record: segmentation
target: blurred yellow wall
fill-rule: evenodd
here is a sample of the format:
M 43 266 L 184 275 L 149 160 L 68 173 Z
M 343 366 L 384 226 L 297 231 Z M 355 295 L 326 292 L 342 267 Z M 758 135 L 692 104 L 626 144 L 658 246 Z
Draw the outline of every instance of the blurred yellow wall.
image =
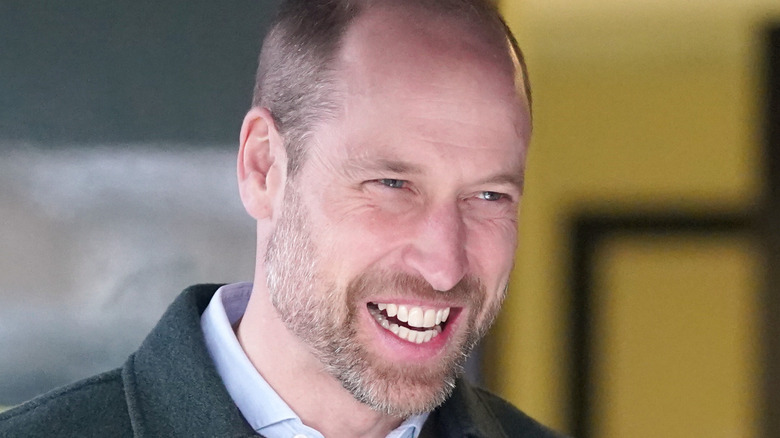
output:
M 745 236 L 713 235 L 652 235 L 634 236 L 617 234 L 605 240 L 596 250 L 595 280 L 598 284 L 593 298 L 595 323 L 592 350 L 595 361 L 593 369 L 591 436 L 601 438 L 643 438 L 736 437 L 759 437 L 760 395 L 758 296 L 761 264 L 753 242 Z
M 780 2 L 765 0 L 693 0 L 684 2 L 665 0 L 572 2 L 568 0 L 503 0 L 499 5 L 524 50 L 529 66 L 534 98 L 535 127 L 522 210 L 521 239 L 516 270 L 505 307 L 488 348 L 488 384 L 536 418 L 559 429 L 565 429 L 568 401 L 565 326 L 567 314 L 566 282 L 568 255 L 566 222 L 572 213 L 586 209 L 601 212 L 648 210 L 673 210 L 696 211 L 750 209 L 761 193 L 761 132 L 762 30 L 770 21 L 780 22 Z M 747 314 L 734 316 L 751 320 L 758 315 Z

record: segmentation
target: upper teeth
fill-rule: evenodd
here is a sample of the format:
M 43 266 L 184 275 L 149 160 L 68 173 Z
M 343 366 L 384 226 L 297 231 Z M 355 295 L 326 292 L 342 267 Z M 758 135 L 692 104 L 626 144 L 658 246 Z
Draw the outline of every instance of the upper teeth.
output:
M 376 303 L 380 311 L 386 310 L 387 317 L 395 317 L 399 320 L 406 323 L 411 327 L 428 328 L 432 328 L 447 320 L 450 312 L 450 308 L 432 309 L 426 309 L 416 306 L 397 305 L 392 303 Z
M 447 320 L 450 313 L 450 308 L 432 309 L 426 309 L 416 306 L 397 305 L 390 303 L 376 303 L 376 307 L 369 306 L 369 312 L 382 327 L 401 339 L 418 344 L 428 342 L 442 332 L 441 323 Z M 407 325 L 400 325 L 387 319 L 393 317 Z M 381 312 L 386 311 L 387 316 Z

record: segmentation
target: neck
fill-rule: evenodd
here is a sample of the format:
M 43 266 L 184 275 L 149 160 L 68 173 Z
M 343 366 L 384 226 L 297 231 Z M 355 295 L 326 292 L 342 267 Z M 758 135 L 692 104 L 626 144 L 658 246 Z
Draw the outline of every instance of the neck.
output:
M 240 344 L 255 368 L 279 395 L 301 419 L 304 424 L 319 431 L 326 437 L 384 437 L 401 423 L 401 419 L 378 413 L 356 399 L 342 387 L 339 381 L 325 371 L 323 366 L 304 343 L 288 331 L 270 300 L 265 279 L 255 278 L 254 288 L 244 316 L 237 329 L 237 336 Z

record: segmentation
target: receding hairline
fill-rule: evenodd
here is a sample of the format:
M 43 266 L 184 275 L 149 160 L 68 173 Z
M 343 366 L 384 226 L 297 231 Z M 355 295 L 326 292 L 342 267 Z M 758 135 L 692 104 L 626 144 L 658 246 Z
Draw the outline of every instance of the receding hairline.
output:
M 457 39 L 461 28 L 488 47 L 496 47 L 495 55 L 508 61 L 515 84 L 515 94 L 531 113 L 531 95 L 527 72 L 522 53 L 496 6 L 488 0 L 289 0 L 281 5 L 278 16 L 269 30 L 262 47 L 253 96 L 252 106 L 268 108 L 284 140 L 288 154 L 288 176 L 294 175 L 305 157 L 306 144 L 317 127 L 332 121 L 339 112 L 343 97 L 340 88 L 344 85 L 341 64 L 346 34 L 371 11 L 384 9 L 421 23 L 421 28 L 440 17 L 455 24 L 452 38 Z
M 425 30 L 433 20 L 444 29 L 443 33 L 452 32 L 452 42 L 459 38 L 470 41 L 484 50 L 474 52 L 486 59 L 492 57 L 496 62 L 488 62 L 514 77 L 515 94 L 521 104 L 531 113 L 531 96 L 527 70 L 522 53 L 512 33 L 497 10 L 481 12 L 466 13 L 456 11 L 445 14 L 435 0 L 396 0 L 391 2 L 378 0 L 359 0 L 361 7 L 340 36 L 332 67 L 338 83 L 345 80 L 346 67 L 344 63 L 345 45 L 351 32 L 367 19 L 380 17 L 391 20 L 414 21 L 420 29 Z M 330 90 L 338 100 L 340 97 L 337 90 Z M 457 33 L 451 31 L 457 31 L 462 28 L 462 32 Z M 479 21 L 469 19 L 479 17 Z M 474 4 L 464 2 L 460 5 Z
M 395 0 L 391 1 L 375 0 L 357 0 L 359 7 L 356 14 L 341 34 L 336 55 L 336 63 L 340 62 L 344 49 L 344 43 L 350 31 L 370 14 L 385 11 L 400 17 L 419 22 L 421 27 L 438 18 L 448 19 L 449 23 L 444 25 L 455 29 L 457 25 L 463 25 L 468 35 L 475 36 L 474 40 L 484 43 L 497 57 L 503 57 L 511 67 L 513 75 L 524 84 L 518 91 L 522 93 L 530 107 L 530 90 L 527 86 L 527 73 L 523 55 L 511 31 L 508 27 L 497 9 L 487 9 L 482 12 L 467 13 L 456 11 L 446 11 L 438 0 Z M 458 2 L 463 8 L 469 6 L 476 8 L 478 4 L 490 3 L 477 1 L 478 2 Z M 479 18 L 481 22 L 475 22 L 474 17 Z
M 429 22 L 437 16 L 448 17 L 455 21 L 469 26 L 472 31 L 477 30 L 482 40 L 498 50 L 511 62 L 515 77 L 520 83 L 518 90 L 526 99 L 530 111 L 531 97 L 527 68 L 523 54 L 511 30 L 507 25 L 494 3 L 489 0 L 462 1 L 454 0 L 447 1 L 437 0 L 345 0 L 340 4 L 351 11 L 342 15 L 345 20 L 345 24 L 334 41 L 331 63 L 337 64 L 343 51 L 344 40 L 351 29 L 369 13 L 376 10 L 387 10 L 406 16 L 410 19 Z M 258 93 L 253 96 L 253 106 L 259 106 L 262 93 Z M 278 23 L 274 23 L 265 39 L 269 37 Z M 258 72 L 263 69 L 262 54 Z M 444 2 L 448 5 L 458 5 L 458 8 L 445 7 Z M 423 11 L 425 14 L 415 14 L 411 11 Z M 480 23 L 472 19 L 479 18 Z M 464 9 L 471 10 L 465 13 Z M 264 43 L 263 52 L 266 48 Z
M 515 50 L 515 43 L 499 14 L 491 24 L 487 22 L 491 17 L 482 17 L 483 24 L 468 20 L 469 16 L 453 13 L 443 17 L 439 10 L 429 10 L 412 1 L 400 0 L 396 2 L 374 2 L 372 8 L 363 10 L 350 24 L 341 37 L 336 59 L 337 66 L 342 67 L 345 45 L 352 31 L 367 20 L 373 18 L 381 25 L 400 20 L 403 25 L 411 21 L 417 21 L 413 26 L 419 29 L 423 36 L 433 35 L 433 39 L 443 43 L 441 50 L 445 50 L 447 45 L 461 43 L 467 47 L 466 52 L 475 54 L 485 66 L 491 65 L 507 72 L 517 80 L 524 81 L 527 75 L 519 48 Z M 440 27 L 439 32 L 425 32 L 435 26 Z M 526 94 L 526 87 L 521 86 L 516 91 Z M 343 73 L 342 69 L 337 67 L 336 72 Z M 441 35 L 452 35 L 442 39 Z M 412 5 L 405 8 L 405 4 Z M 383 15 L 384 11 L 390 15 Z M 441 17 L 445 20 L 436 20 Z M 438 50 L 439 46 L 433 46 Z

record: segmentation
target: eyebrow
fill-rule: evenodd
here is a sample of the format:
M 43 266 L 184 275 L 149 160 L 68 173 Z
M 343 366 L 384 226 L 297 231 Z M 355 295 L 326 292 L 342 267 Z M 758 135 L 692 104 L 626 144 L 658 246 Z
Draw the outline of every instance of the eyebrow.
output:
M 423 173 L 423 169 L 419 166 L 406 161 L 382 158 L 369 160 L 357 157 L 347 160 L 347 169 L 350 173 L 358 171 L 389 171 L 395 173 L 417 175 Z
M 520 171 L 511 173 L 504 173 L 489 177 L 484 180 L 480 181 L 481 184 L 508 184 L 515 187 L 518 191 L 522 194 L 524 190 L 524 171 L 521 169 Z

